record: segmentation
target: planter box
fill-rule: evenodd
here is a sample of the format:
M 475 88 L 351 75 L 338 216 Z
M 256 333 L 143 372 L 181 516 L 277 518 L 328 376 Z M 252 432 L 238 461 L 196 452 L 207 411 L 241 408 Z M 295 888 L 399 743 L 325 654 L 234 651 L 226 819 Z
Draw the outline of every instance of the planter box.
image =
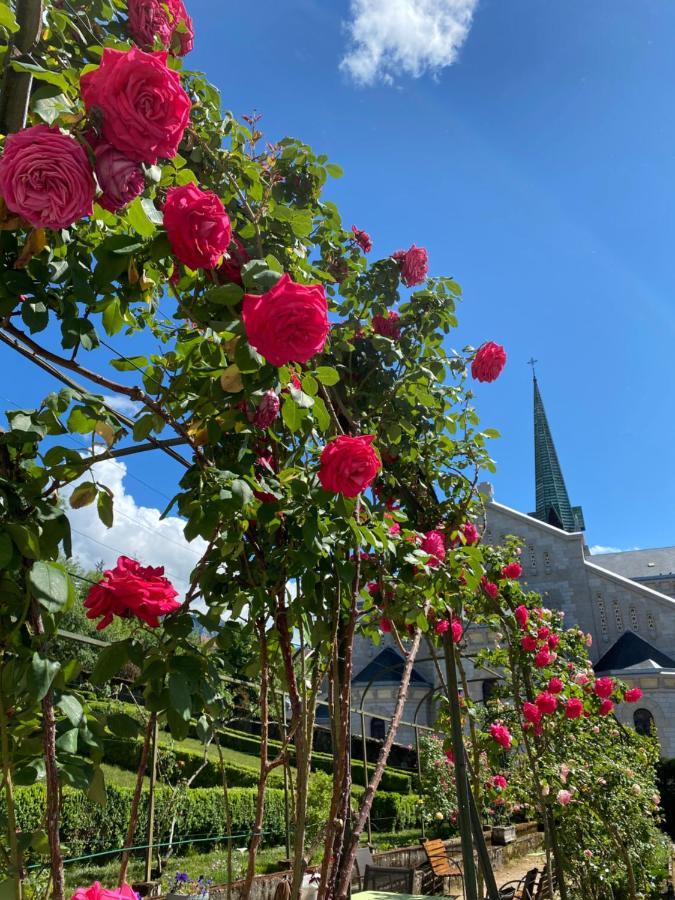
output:
M 493 844 L 504 845 L 511 843 L 516 840 L 516 827 L 512 825 L 510 826 L 495 826 L 492 828 L 491 837 Z
M 161 883 L 158 881 L 152 881 L 148 882 L 133 882 L 131 886 L 134 891 L 142 898 L 147 898 L 158 897 L 160 894 Z
M 209 894 L 208 892 L 201 894 L 194 895 L 180 894 L 170 892 L 166 894 L 165 900 L 209 900 Z

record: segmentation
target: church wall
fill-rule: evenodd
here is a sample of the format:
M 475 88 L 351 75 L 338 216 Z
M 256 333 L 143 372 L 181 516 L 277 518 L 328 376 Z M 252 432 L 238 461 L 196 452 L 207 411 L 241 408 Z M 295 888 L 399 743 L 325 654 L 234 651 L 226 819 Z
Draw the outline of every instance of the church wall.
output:
M 619 704 L 616 709 L 617 719 L 625 725 L 633 727 L 634 722 L 633 717 L 636 710 L 640 708 L 648 709 L 652 713 L 661 749 L 662 756 L 667 759 L 675 758 L 675 676 L 660 676 L 656 675 L 624 680 L 632 686 L 641 686 L 645 696 L 635 704 Z

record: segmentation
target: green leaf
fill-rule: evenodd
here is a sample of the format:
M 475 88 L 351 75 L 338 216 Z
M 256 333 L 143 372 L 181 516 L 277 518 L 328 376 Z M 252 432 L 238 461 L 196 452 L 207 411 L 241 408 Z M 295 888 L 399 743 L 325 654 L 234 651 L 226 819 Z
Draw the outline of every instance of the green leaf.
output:
M 32 658 L 30 667 L 27 674 L 26 681 L 27 690 L 33 701 L 37 703 L 42 700 L 49 690 L 60 668 L 59 662 L 44 659 L 36 652 Z
M 121 738 L 134 738 L 140 733 L 141 729 L 140 723 L 130 715 L 123 713 L 112 713 L 107 718 L 107 723 L 108 727 L 113 734 Z
M 126 212 L 126 218 L 131 227 L 140 235 L 147 238 L 154 236 L 156 230 L 156 226 L 147 213 L 146 209 L 142 203 L 141 198 L 137 197 L 130 205 Z
M 73 728 L 60 735 L 56 741 L 56 745 L 57 749 L 63 752 L 73 754 L 77 753 L 78 741 L 78 734 L 79 732 L 77 728 Z
M 327 386 L 332 386 L 339 382 L 340 378 L 339 374 L 336 369 L 328 366 L 319 366 L 313 373 L 314 376 L 318 381 Z
M 33 531 L 22 525 L 11 523 L 6 526 L 6 530 L 11 536 L 15 544 L 23 556 L 32 559 L 39 559 L 40 555 L 40 549 L 38 537 Z
M 13 12 L 9 7 L 10 6 L 3 5 L 0 8 L 0 25 L 13 33 L 18 31 L 19 27 Z
M 339 178 L 343 177 L 344 173 L 342 168 L 338 164 L 332 163 L 328 163 L 325 167 L 326 171 L 331 177 L 335 178 Z
M 13 555 L 13 545 L 10 536 L 6 533 L 0 533 L 0 569 L 6 568 L 9 564 Z
M 240 302 L 243 296 L 243 289 L 238 285 L 231 283 L 212 288 L 205 293 L 204 299 L 211 303 L 218 305 L 231 306 L 235 305 Z
M 111 528 L 114 520 L 113 505 L 113 494 L 109 489 L 105 487 L 98 491 L 97 504 L 97 509 L 100 521 L 108 528 Z
M 105 806 L 107 802 L 107 798 L 105 788 L 105 780 L 103 772 L 98 766 L 94 771 L 86 793 L 88 798 L 101 806 Z
M 15 71 L 20 71 L 30 72 L 37 79 L 56 86 L 67 93 L 69 86 L 69 82 L 64 76 L 52 71 L 49 71 L 38 65 L 20 62 L 16 61 L 12 61 L 11 66 Z
M 118 371 L 131 371 L 141 369 L 147 366 L 149 360 L 144 356 L 137 356 L 121 359 L 114 359 L 110 360 L 110 365 Z
M 47 124 L 52 125 L 58 118 L 62 114 L 73 112 L 73 107 L 65 94 L 60 93 L 53 96 L 45 96 L 38 99 L 33 98 L 31 102 L 33 112 Z
M 285 398 L 282 408 L 282 417 L 284 422 L 291 432 L 297 431 L 301 426 L 303 415 L 302 409 L 290 398 Z
M 104 683 L 119 672 L 128 659 L 128 648 L 126 643 L 114 643 L 102 650 L 95 665 L 91 675 L 91 681 L 96 684 Z
M 322 398 L 316 396 L 312 409 L 312 413 L 320 430 L 325 431 L 329 428 L 331 420 L 325 403 Z
M 256 294 L 261 294 L 270 290 L 280 279 L 280 273 L 269 268 L 268 263 L 264 260 L 255 259 L 247 263 L 242 267 L 241 272 L 243 282 L 246 289 Z
M 168 687 L 170 700 L 172 709 L 185 721 L 188 722 L 191 716 L 191 700 L 190 691 L 183 675 L 178 673 L 173 673 L 169 676 Z
M 302 389 L 308 396 L 315 397 L 318 392 L 318 384 L 316 379 L 309 374 L 306 374 L 302 380 Z
M 68 575 L 62 566 L 55 562 L 37 561 L 31 569 L 29 578 L 33 595 L 49 612 L 56 613 L 65 607 L 71 595 L 71 587 Z
M 113 299 L 107 303 L 102 315 L 102 322 L 107 334 L 112 336 L 121 330 L 124 324 L 124 317 L 122 313 L 120 299 Z
M 83 709 L 79 701 L 73 695 L 63 695 L 59 700 L 57 705 L 68 719 L 73 726 L 79 726 L 84 717 Z
M 85 482 L 76 488 L 71 495 L 70 500 L 70 504 L 71 508 L 76 509 L 82 508 L 88 506 L 97 498 L 98 490 L 96 486 L 93 482 Z

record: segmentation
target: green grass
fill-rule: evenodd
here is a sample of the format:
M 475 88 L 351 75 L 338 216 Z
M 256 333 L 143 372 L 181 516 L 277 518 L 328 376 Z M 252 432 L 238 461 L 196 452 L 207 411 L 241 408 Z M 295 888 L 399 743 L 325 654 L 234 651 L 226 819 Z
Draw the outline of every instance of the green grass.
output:
M 107 784 L 111 784 L 119 787 L 134 788 L 136 783 L 136 773 L 119 767 L 102 763 L 101 767 Z M 149 787 L 149 779 L 146 775 L 144 779 L 144 787 Z
M 224 760 L 247 768 L 259 769 L 259 757 L 251 755 L 223 746 L 222 751 Z M 174 742 L 169 734 L 165 732 L 160 732 L 160 744 L 166 748 L 174 747 L 189 750 L 202 754 L 205 746 L 195 738 L 187 738 L 179 742 Z M 207 751 L 208 758 L 217 762 L 219 759 L 218 749 L 214 744 L 210 744 Z

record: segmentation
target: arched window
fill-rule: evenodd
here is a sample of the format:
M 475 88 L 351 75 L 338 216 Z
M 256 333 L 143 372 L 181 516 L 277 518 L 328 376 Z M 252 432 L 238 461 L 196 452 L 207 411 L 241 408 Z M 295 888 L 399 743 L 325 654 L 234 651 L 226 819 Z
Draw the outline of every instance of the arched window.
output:
M 482 698 L 484 703 L 487 703 L 493 696 L 498 683 L 498 679 L 486 679 L 482 681 Z
M 385 722 L 383 719 L 371 718 L 370 733 L 371 738 L 379 740 L 385 740 Z
M 648 709 L 644 708 L 638 708 L 633 715 L 633 719 L 636 732 L 641 735 L 651 735 L 655 727 L 654 717 Z

